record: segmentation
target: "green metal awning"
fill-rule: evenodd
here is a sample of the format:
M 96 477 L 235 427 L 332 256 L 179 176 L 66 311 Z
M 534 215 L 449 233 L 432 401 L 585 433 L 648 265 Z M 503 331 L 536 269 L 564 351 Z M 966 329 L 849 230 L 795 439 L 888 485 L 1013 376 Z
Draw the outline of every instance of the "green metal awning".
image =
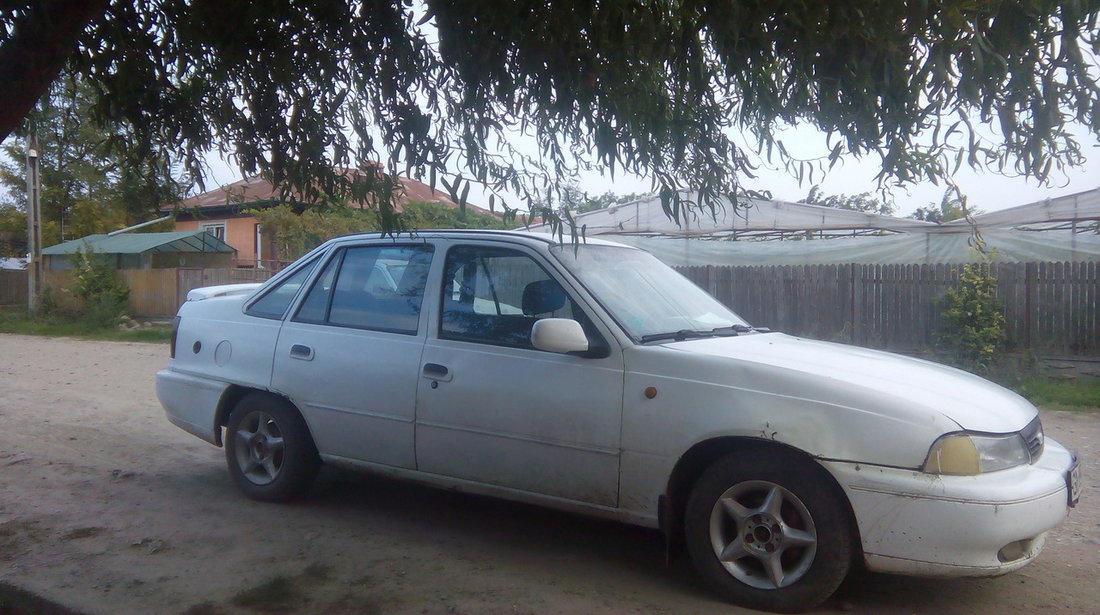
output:
M 155 233 L 125 233 L 112 236 L 97 234 L 51 246 L 42 250 L 43 255 L 61 255 L 74 254 L 82 249 L 104 254 L 142 254 L 148 252 L 199 252 L 232 253 L 236 250 L 209 232 L 199 230 Z

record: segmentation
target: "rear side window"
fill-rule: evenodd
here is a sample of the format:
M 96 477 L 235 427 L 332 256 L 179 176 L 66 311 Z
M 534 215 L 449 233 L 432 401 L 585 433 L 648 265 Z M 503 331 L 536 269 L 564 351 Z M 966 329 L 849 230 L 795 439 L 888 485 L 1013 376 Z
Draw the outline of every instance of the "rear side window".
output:
M 305 282 L 316 266 L 318 259 L 314 259 L 313 261 L 302 267 L 270 289 L 261 297 L 250 305 L 246 311 L 247 314 L 264 318 L 281 319 L 300 288 Z
M 409 334 L 416 334 L 425 287 L 433 251 L 432 246 L 421 245 L 409 246 L 384 245 L 356 247 L 343 249 L 331 260 L 308 293 L 294 320 L 298 321 Z

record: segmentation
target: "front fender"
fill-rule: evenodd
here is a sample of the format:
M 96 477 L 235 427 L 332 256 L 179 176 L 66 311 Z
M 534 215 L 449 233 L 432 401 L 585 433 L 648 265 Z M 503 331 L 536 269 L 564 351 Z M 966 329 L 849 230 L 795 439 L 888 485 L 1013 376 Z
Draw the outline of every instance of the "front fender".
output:
M 726 360 L 661 348 L 635 347 L 629 355 L 624 390 L 623 449 L 675 459 L 699 441 L 731 436 L 779 441 L 816 457 L 916 469 L 922 464 L 930 446 L 941 434 L 959 429 L 958 424 L 943 415 L 899 396 L 774 365 Z M 655 389 L 656 395 L 647 398 L 645 390 Z
M 779 443 L 815 458 L 916 469 L 921 466 L 933 441 L 942 434 L 960 427 L 941 413 L 929 411 L 904 399 L 864 389 L 839 380 L 828 379 L 772 365 L 726 360 L 659 347 L 635 347 L 625 354 L 627 361 L 624 388 L 620 506 L 656 516 L 657 499 L 663 494 L 677 460 L 698 443 L 730 437 Z

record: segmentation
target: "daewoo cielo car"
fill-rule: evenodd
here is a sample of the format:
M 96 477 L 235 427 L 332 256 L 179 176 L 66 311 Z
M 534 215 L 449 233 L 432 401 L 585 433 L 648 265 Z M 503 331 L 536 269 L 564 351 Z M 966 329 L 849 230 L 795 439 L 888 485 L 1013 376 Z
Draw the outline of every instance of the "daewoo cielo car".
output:
M 755 329 L 716 300 L 642 250 L 603 241 L 557 243 L 552 237 L 508 232 L 442 231 L 393 236 L 355 235 L 328 241 L 264 284 L 194 289 L 178 313 L 168 368 L 157 373 L 157 393 L 171 423 L 225 450 L 230 474 L 248 497 L 276 502 L 304 494 L 322 463 L 342 464 L 459 490 L 493 495 L 662 529 L 672 550 L 684 545 L 702 577 L 726 598 L 743 606 L 780 611 L 804 610 L 828 598 L 855 564 L 876 571 L 923 575 L 980 576 L 1006 573 L 1030 562 L 1079 496 L 1075 455 L 1044 435 L 1036 409 L 1016 394 L 960 370 L 890 354 Z

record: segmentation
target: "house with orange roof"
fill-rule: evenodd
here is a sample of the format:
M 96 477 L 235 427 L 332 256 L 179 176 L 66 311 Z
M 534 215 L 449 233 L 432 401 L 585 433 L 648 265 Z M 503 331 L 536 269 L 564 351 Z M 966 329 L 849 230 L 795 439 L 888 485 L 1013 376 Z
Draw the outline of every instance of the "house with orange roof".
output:
M 177 205 L 167 205 L 160 208 L 165 212 L 175 211 L 175 231 L 205 230 L 237 250 L 236 267 L 280 268 L 284 263 L 279 261 L 274 238 L 264 233 L 258 218 L 244 211 L 274 206 L 285 203 L 298 210 L 306 209 L 305 203 L 282 199 L 280 193 L 268 180 L 256 175 L 186 199 Z M 416 180 L 400 177 L 399 180 L 403 188 L 397 200 L 396 206 L 399 212 L 403 205 L 412 202 L 434 202 L 450 207 L 459 207 L 447 194 Z M 485 209 L 467 204 L 468 209 L 482 213 L 490 213 Z

